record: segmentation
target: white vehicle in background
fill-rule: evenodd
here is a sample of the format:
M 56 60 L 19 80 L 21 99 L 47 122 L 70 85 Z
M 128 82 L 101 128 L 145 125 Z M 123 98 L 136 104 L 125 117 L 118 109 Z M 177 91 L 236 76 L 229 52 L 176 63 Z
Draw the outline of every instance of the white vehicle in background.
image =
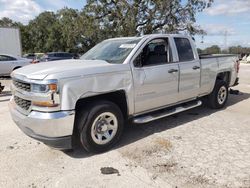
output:
M 246 63 L 250 63 L 250 54 L 246 59 Z
M 0 54 L 0 76 L 8 76 L 10 75 L 12 71 L 27 65 L 31 64 L 32 60 L 24 58 L 12 56 L 10 55 Z
M 240 63 L 250 63 L 250 55 L 246 55 L 241 59 Z
M 0 54 L 11 54 L 18 57 L 21 57 L 22 51 L 21 40 L 19 28 L 1 27 L 0 28 Z

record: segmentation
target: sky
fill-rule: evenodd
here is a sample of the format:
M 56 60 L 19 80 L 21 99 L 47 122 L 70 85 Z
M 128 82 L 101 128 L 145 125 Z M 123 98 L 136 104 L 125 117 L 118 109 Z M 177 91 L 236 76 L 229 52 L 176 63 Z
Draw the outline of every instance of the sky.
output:
M 201 43 L 202 39 L 201 36 L 196 36 L 196 43 L 198 47 L 203 48 L 213 45 L 218 45 L 222 48 L 226 48 L 230 46 L 241 45 L 241 46 L 250 47 L 250 0 L 215 0 L 212 6 L 201 13 L 197 14 L 197 23 L 208 33 L 204 38 L 203 43 Z
M 250 0 L 215 0 L 211 7 L 205 10 L 201 13 L 197 13 L 197 24 L 201 26 L 207 33 L 202 40 L 202 36 L 195 36 L 197 47 L 204 49 L 205 48 L 212 45 L 218 45 L 222 48 L 226 48 L 233 45 L 239 45 L 243 46 L 250 47 Z M 40 13 L 46 10 L 55 11 L 64 7 L 74 8 L 79 10 L 83 8 L 86 2 L 85 0 L 0 0 L 0 17 L 8 17 L 16 21 L 19 21 L 26 24 L 32 19 Z

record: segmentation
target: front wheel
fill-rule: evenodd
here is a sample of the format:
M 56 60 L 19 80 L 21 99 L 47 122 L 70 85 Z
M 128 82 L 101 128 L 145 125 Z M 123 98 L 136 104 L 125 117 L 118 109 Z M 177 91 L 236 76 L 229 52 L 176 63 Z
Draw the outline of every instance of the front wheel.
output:
M 91 152 L 98 153 L 106 151 L 116 144 L 119 140 L 121 136 L 123 130 L 124 122 L 124 118 L 122 113 L 119 107 L 115 104 L 111 102 L 107 101 L 99 101 L 89 105 L 83 109 L 81 111 L 78 115 L 83 117 L 79 118 L 78 127 L 81 145 L 88 151 Z
M 228 97 L 228 87 L 226 82 L 222 80 L 217 80 L 215 84 L 215 86 L 212 92 L 208 97 L 208 103 L 209 107 L 213 108 L 214 109 L 219 109 L 224 107 L 227 101 Z

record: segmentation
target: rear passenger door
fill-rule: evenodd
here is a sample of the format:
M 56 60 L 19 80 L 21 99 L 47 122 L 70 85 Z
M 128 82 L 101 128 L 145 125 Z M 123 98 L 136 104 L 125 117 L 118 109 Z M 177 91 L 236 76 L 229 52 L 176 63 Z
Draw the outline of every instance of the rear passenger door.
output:
M 195 54 L 193 50 L 194 48 L 191 44 L 190 39 L 187 38 L 175 37 L 174 40 L 176 46 L 177 54 L 178 52 L 179 63 L 180 75 L 179 88 L 179 92 L 178 97 L 179 101 L 190 99 L 198 96 L 199 94 L 200 86 L 200 82 L 201 68 L 200 61 L 196 54 Z

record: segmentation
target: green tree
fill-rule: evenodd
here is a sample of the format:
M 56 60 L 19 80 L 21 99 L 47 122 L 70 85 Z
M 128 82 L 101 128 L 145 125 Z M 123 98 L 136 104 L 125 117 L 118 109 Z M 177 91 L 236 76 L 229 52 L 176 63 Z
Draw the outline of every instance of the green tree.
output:
M 38 52 L 63 51 L 81 53 L 85 52 L 97 43 L 107 38 L 123 36 L 132 36 L 143 33 L 146 34 L 158 32 L 165 32 L 172 33 L 185 32 L 193 35 L 198 33 L 205 33 L 195 23 L 196 13 L 210 6 L 213 0 L 132 0 L 87 0 L 86 6 L 80 11 L 68 8 L 63 8 L 55 13 L 47 11 L 40 14 L 27 25 L 15 22 L 8 18 L 4 18 L 0 19 L 0 26 L 11 27 L 15 26 L 20 28 L 22 39 L 23 52 Z
M 81 11 L 79 17 L 77 20 L 76 28 L 78 39 L 78 43 L 81 47 L 79 50 L 79 52 L 83 53 L 90 49 L 92 47 L 97 43 L 105 39 L 106 39 L 102 29 L 98 26 L 98 20 L 95 20 L 92 16 L 88 16 L 85 12 L 86 11 Z
M 29 22 L 28 29 L 29 27 L 29 36 L 31 41 L 30 45 L 30 49 L 37 52 L 45 52 L 52 51 L 54 47 L 54 43 L 51 43 L 49 38 L 52 28 L 57 21 L 55 13 L 46 11 L 42 13 L 33 20 Z M 57 36 L 54 40 L 58 41 L 60 40 L 59 36 Z
M 33 42 L 30 39 L 29 28 L 31 27 L 23 25 L 19 25 L 19 27 L 21 35 L 21 39 L 23 54 L 30 52 L 34 52 L 35 51 L 31 50 L 33 45 L 32 46 Z
M 21 23 L 17 22 L 14 21 L 6 17 L 2 17 L 4 18 L 0 19 L 0 27 L 18 27 L 19 25 L 23 25 Z
M 58 25 L 55 27 L 60 28 L 61 33 L 60 36 L 60 41 L 61 49 L 68 52 L 75 51 L 77 43 L 79 39 L 79 34 L 77 30 L 77 21 L 79 17 L 79 13 L 77 10 L 66 8 L 59 10 L 56 15 L 58 24 Z
M 199 48 L 197 48 L 197 50 L 198 54 L 202 54 L 203 52 L 203 50 Z
M 221 50 L 219 46 L 218 45 L 214 45 L 210 47 L 209 47 L 204 50 L 203 49 L 203 53 L 210 54 L 217 54 L 221 53 Z
M 249 54 L 250 52 L 250 48 L 244 47 L 243 47 L 239 45 L 240 46 L 233 46 L 229 47 L 229 53 L 234 54 Z
M 170 33 L 177 33 L 181 31 L 185 31 L 192 35 L 198 33 L 204 33 L 199 26 L 195 25 L 196 20 L 195 17 L 197 12 L 201 11 L 210 6 L 213 0 L 189 0 L 185 1 L 177 0 L 164 0 L 166 1 L 158 0 L 88 0 L 84 10 L 89 16 L 92 16 L 99 21 L 98 22 L 100 28 L 107 31 L 108 37 L 119 36 L 125 36 L 134 35 L 140 33 L 141 31 L 146 34 L 151 33 L 162 31 Z
M 83 53 L 98 42 L 98 29 L 95 24 L 93 24 L 94 21 L 92 17 L 87 16 L 84 12 L 80 12 L 74 9 L 64 8 L 55 13 L 51 12 L 44 12 L 39 15 L 33 20 L 30 21 L 28 25 L 23 28 L 25 39 L 29 38 L 28 42 L 24 45 L 25 52 L 41 52 L 58 51 L 62 51 L 76 53 Z

